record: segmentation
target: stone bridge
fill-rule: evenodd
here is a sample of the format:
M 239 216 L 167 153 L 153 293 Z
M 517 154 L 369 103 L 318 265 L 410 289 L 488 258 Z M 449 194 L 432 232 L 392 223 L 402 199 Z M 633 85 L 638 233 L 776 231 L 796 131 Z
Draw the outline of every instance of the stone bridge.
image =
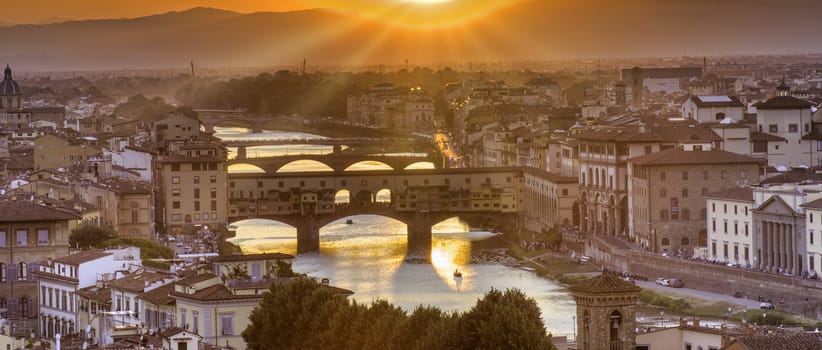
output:
M 507 217 L 514 223 L 519 216 L 521 200 L 519 193 L 522 186 L 522 171 L 517 168 L 484 168 L 480 169 L 443 169 L 376 171 L 332 173 L 295 173 L 229 174 L 229 222 L 251 218 L 264 218 L 279 221 L 295 227 L 298 233 L 298 253 L 319 251 L 319 229 L 331 222 L 349 216 L 368 214 L 380 215 L 395 219 L 408 225 L 408 253 L 422 257 L 430 257 L 431 247 L 431 226 L 449 218 L 462 215 L 490 215 Z
M 369 154 L 348 154 L 343 152 L 329 155 L 292 155 L 268 157 L 245 158 L 239 157 L 227 162 L 228 166 L 239 164 L 250 164 L 258 167 L 267 173 L 271 174 L 276 173 L 284 166 L 295 161 L 306 160 L 316 161 L 329 167 L 335 172 L 343 172 L 352 165 L 363 162 L 372 161 L 383 163 L 395 170 L 402 170 L 408 168 L 411 164 L 430 162 L 437 168 L 442 168 L 442 159 L 440 155 L 414 156 L 368 155 Z

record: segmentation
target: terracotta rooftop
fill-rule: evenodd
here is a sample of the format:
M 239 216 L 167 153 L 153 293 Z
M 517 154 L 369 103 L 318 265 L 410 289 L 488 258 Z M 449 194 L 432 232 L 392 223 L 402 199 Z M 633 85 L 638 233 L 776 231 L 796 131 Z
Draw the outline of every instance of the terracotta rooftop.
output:
M 704 195 L 705 198 L 718 199 L 725 199 L 741 201 L 753 202 L 753 192 L 752 188 L 748 187 L 737 187 L 735 188 L 729 188 L 718 191 L 712 192 Z
M 217 277 L 214 273 L 202 273 L 200 274 L 196 274 L 176 282 L 174 283 L 186 286 L 191 286 L 195 284 L 203 282 Z
M 757 334 L 742 336 L 734 340 L 722 349 L 729 348 L 735 344 L 741 345 L 741 348 L 752 350 L 772 350 L 776 349 L 785 350 L 822 350 L 822 335 L 815 333 L 807 333 L 801 332 L 797 333 L 780 332 L 768 334 Z
M 571 137 L 583 140 L 610 142 L 675 142 L 691 140 L 695 138 L 714 141 L 722 141 L 722 138 L 717 135 L 711 129 L 706 126 L 693 126 L 689 125 L 677 126 L 668 125 L 664 126 L 654 126 L 651 125 L 647 126 L 645 132 L 641 132 L 639 127 L 614 127 L 585 131 Z
M 822 209 L 822 198 L 800 205 L 802 207 L 807 208 Z
M 695 151 L 688 151 L 678 148 L 673 148 L 662 151 L 648 154 L 629 159 L 630 162 L 641 165 L 690 165 L 727 164 L 736 164 L 759 163 L 758 159 L 751 157 L 721 150 Z
M 96 302 L 105 304 L 111 301 L 111 289 L 106 287 L 107 288 L 100 288 L 96 286 L 91 286 L 89 287 L 83 288 L 77 291 L 77 295 L 88 299 Z
M 115 289 L 133 292 L 143 292 L 146 286 L 146 281 L 150 284 L 158 281 L 172 277 L 171 275 L 158 273 L 145 270 L 143 271 L 127 275 L 121 278 L 108 282 L 108 286 L 113 289 Z
M 215 301 L 230 300 L 253 299 L 258 299 L 262 298 L 262 295 L 253 294 L 249 295 L 236 295 L 229 289 L 222 284 L 218 284 L 196 291 L 195 293 L 191 294 L 180 293 L 175 291 L 171 291 L 170 294 L 175 297 L 179 297 L 199 301 Z
M 751 132 L 750 137 L 751 141 L 785 141 L 785 139 L 779 136 L 774 135 L 766 133 L 758 132 Z
M 227 255 L 218 257 L 213 260 L 215 262 L 233 262 L 248 261 L 263 260 L 286 259 L 292 259 L 295 257 L 287 254 L 279 253 L 266 253 L 262 254 L 243 254 Z
M 641 290 L 639 287 L 616 276 L 611 274 L 602 274 L 596 277 L 579 282 L 570 286 L 569 289 L 574 292 L 590 293 L 595 294 L 620 293 L 625 292 L 638 292 Z
M 60 263 L 77 266 L 80 264 L 92 261 L 112 254 L 106 252 L 101 250 L 95 249 L 90 249 L 92 250 L 87 250 L 54 259 L 54 263 Z
M 723 97 L 727 97 L 727 99 L 711 99 L 712 96 L 691 96 L 690 99 L 693 103 L 699 107 L 743 107 L 744 105 L 737 97 L 731 96 L 721 96 Z
M 70 213 L 53 208 L 42 206 L 31 202 L 20 200 L 15 201 L 0 201 L 0 222 L 15 222 L 38 221 L 49 221 L 70 220 L 81 219 L 80 215 L 76 213 Z
M 796 109 L 804 109 L 809 108 L 814 105 L 808 101 L 790 96 L 777 96 L 764 101 L 759 103 L 754 106 L 758 109 L 767 110 Z
M 147 292 L 141 294 L 137 297 L 147 302 L 152 303 L 156 305 L 169 305 L 175 303 L 175 299 L 170 296 L 170 292 L 174 290 L 174 283 L 169 283 L 159 287 Z

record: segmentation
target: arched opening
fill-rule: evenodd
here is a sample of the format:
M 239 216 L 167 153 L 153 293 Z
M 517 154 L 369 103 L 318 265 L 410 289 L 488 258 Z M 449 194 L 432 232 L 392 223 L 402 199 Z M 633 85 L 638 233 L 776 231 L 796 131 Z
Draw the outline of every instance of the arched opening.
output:
M 285 173 L 308 172 L 333 172 L 334 170 L 327 165 L 321 162 L 313 160 L 297 160 L 286 164 L 281 167 L 277 170 L 277 173 Z
M 390 190 L 388 189 L 382 189 L 377 192 L 377 193 L 375 197 L 375 202 L 378 203 L 383 203 L 385 204 L 392 203 L 392 195 Z
M 288 254 L 297 254 L 297 232 L 296 228 L 284 223 L 275 220 L 263 219 L 248 219 L 235 222 L 228 226 L 235 228 L 235 236 L 227 240 L 227 241 L 236 245 L 246 254 L 278 252 Z
M 364 171 L 395 170 L 391 166 L 379 161 L 361 161 L 351 165 L 347 167 L 344 171 Z
M 257 173 L 265 173 L 266 171 L 258 166 L 252 164 L 244 163 L 238 163 L 236 164 L 232 164 L 228 166 L 227 171 L 230 174 Z
M 614 310 L 609 317 L 609 339 L 611 343 L 611 349 L 621 348 L 621 346 L 616 348 L 612 345 L 616 344 L 620 344 L 617 342 L 621 342 L 622 338 L 621 330 L 622 328 L 622 317 L 620 311 Z
M 341 205 L 344 204 L 350 204 L 351 202 L 351 197 L 350 193 L 347 189 L 343 189 L 338 191 L 337 191 L 335 195 L 335 204 Z
M 436 169 L 435 165 L 431 162 L 417 162 L 412 164 L 411 164 L 404 168 L 404 170 L 413 170 L 432 169 Z
M 682 246 L 686 246 L 690 245 L 690 241 L 688 237 L 682 237 L 681 240 L 681 244 Z
M 664 247 L 670 246 L 670 239 L 666 237 L 664 238 L 662 238 L 660 244 Z M 667 248 L 663 248 L 666 250 L 667 250 Z
M 351 202 L 352 205 L 358 205 L 365 206 L 370 205 L 373 201 L 372 196 L 372 192 L 365 190 L 361 190 L 355 194 L 352 201 Z

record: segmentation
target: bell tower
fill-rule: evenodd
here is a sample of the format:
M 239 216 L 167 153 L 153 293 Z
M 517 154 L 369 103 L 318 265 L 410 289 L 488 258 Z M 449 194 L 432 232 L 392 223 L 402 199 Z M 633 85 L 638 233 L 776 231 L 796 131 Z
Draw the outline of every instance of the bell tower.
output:
M 569 288 L 577 305 L 576 325 L 577 329 L 577 350 L 635 350 L 635 308 L 640 292 L 640 288 L 633 284 L 625 281 L 614 275 L 606 273 L 591 279 L 574 284 Z

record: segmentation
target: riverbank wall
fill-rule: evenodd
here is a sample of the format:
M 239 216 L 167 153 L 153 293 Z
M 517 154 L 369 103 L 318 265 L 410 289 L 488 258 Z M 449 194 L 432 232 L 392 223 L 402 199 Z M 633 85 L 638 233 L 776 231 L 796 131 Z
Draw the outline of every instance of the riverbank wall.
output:
M 646 276 L 651 280 L 661 277 L 666 278 L 676 278 L 684 281 L 686 287 L 701 290 L 730 295 L 741 292 L 744 298 L 770 300 L 779 309 L 817 319 L 822 319 L 822 281 L 786 276 L 671 257 L 630 250 L 620 244 L 616 238 L 596 236 L 585 245 L 585 255 L 591 256 L 595 264 L 601 268 L 606 267 L 620 271 L 628 271 Z

